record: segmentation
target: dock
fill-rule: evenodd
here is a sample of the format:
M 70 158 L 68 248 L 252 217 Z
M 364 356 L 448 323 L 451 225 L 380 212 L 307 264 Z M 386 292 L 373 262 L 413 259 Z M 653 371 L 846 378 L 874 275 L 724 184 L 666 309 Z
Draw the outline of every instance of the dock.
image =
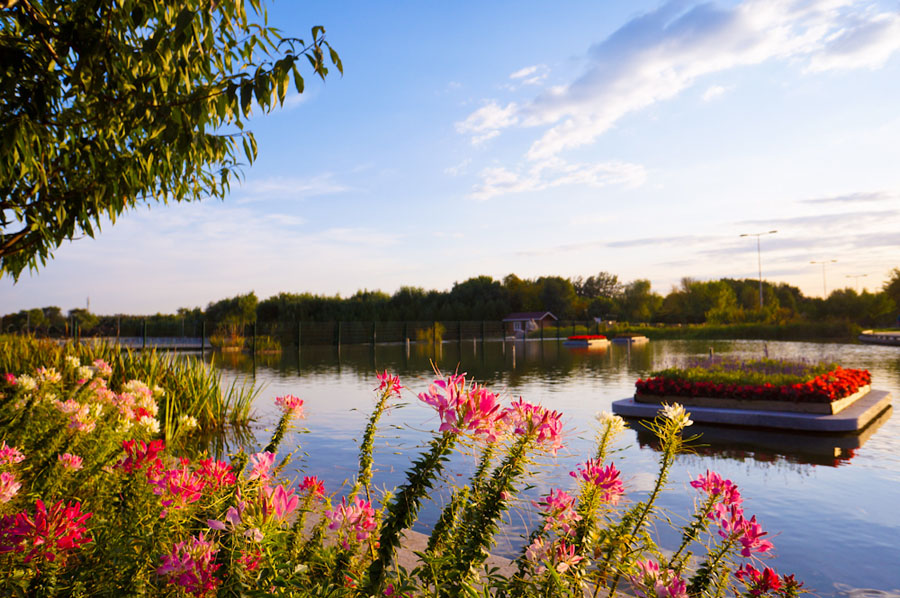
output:
M 881 414 L 891 406 L 891 395 L 889 391 L 871 390 L 852 404 L 836 414 L 822 414 L 794 412 L 692 406 L 687 408 L 693 421 L 710 424 L 816 432 L 841 433 L 858 431 L 864 429 Z M 615 414 L 625 417 L 652 419 L 662 410 L 662 405 L 651 403 L 640 403 L 631 397 L 613 402 L 612 409 Z

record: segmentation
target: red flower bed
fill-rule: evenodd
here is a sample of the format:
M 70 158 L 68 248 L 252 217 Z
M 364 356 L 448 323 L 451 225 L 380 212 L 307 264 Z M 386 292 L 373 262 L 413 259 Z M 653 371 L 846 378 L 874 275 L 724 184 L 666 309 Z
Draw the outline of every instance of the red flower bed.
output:
M 607 337 L 603 335 L 595 334 L 593 335 L 577 335 L 569 336 L 567 340 L 578 341 L 601 340 L 605 340 Z
M 643 395 L 725 398 L 732 398 L 750 400 L 770 400 L 777 401 L 829 403 L 854 394 L 862 387 L 871 384 L 871 376 L 868 370 L 845 369 L 839 367 L 833 371 L 817 376 L 808 382 L 782 386 L 777 386 L 770 384 L 754 385 L 721 384 L 709 382 L 694 382 L 658 377 L 638 380 L 635 385 L 638 393 Z

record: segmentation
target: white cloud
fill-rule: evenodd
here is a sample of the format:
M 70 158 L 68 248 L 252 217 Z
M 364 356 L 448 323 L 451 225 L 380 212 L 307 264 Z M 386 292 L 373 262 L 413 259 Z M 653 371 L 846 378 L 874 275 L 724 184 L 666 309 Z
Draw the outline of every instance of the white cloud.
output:
M 539 85 L 545 80 L 550 70 L 544 65 L 533 65 L 521 69 L 511 74 L 509 78 L 523 85 Z M 515 89 L 515 87 L 510 87 L 511 89 Z
M 813 72 L 836 69 L 854 69 L 863 68 L 876 69 L 882 67 L 892 54 L 900 48 L 900 14 L 867 14 L 853 20 L 848 25 L 829 37 L 822 50 L 812 56 L 808 69 Z
M 713 85 L 706 89 L 702 96 L 703 101 L 708 102 L 720 97 L 731 89 L 720 85 Z
M 335 181 L 333 173 L 325 173 L 310 177 L 274 177 L 250 179 L 239 185 L 233 185 L 231 195 L 235 197 L 235 203 L 240 204 L 252 203 L 265 200 L 284 199 L 300 199 L 349 191 L 350 187 Z
M 546 129 L 527 151 L 527 158 L 538 162 L 569 149 L 589 144 L 628 114 L 678 95 L 704 76 L 771 60 L 805 61 L 807 70 L 816 71 L 840 68 L 878 68 L 900 47 L 900 16 L 871 9 L 871 3 L 857 0 L 746 0 L 734 6 L 710 2 L 698 3 L 673 0 L 650 12 L 634 18 L 604 40 L 588 49 L 586 69 L 573 82 L 547 90 L 526 103 L 510 103 L 503 110 L 493 101 L 456 126 L 460 132 L 494 137 L 503 129 L 514 126 L 538 127 Z M 523 78 L 531 74 L 527 68 L 513 73 Z M 711 91 L 713 97 L 721 92 Z
M 463 121 L 456 123 L 456 131 L 462 134 L 473 134 L 472 143 L 476 145 L 499 135 L 499 130 L 513 125 L 518 122 L 518 118 L 515 114 L 519 107 L 514 102 L 502 107 L 493 100 L 471 114 Z
M 455 165 L 448 167 L 443 171 L 450 176 L 458 176 L 465 173 L 468 169 L 468 167 L 472 162 L 471 158 L 468 158 Z
M 558 158 L 554 158 L 533 165 L 519 172 L 514 172 L 502 167 L 492 167 L 484 169 L 481 173 L 481 182 L 470 195 L 471 199 L 486 200 L 503 194 L 536 191 L 567 185 L 584 185 L 594 187 L 603 187 L 613 185 L 621 185 L 632 187 L 642 185 L 646 178 L 646 171 L 642 165 L 615 161 L 596 163 L 568 163 Z

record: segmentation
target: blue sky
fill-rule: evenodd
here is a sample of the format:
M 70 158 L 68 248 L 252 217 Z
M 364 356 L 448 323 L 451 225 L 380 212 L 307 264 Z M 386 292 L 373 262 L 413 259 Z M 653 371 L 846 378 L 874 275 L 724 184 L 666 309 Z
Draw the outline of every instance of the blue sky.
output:
M 321 24 L 342 58 L 346 72 L 322 83 L 309 76 L 305 94 L 289 97 L 285 107 L 252 120 L 260 157 L 227 199 L 139 209 L 104 227 L 98 237 L 65 244 L 42 271 L 0 281 L 1 313 L 37 306 L 90 307 L 95 313 L 165 313 L 253 290 L 261 299 L 282 291 L 348 295 L 362 288 L 394 292 L 401 284 L 443 289 L 475 275 L 589 275 L 608 270 L 626 281 L 645 277 L 663 295 L 683 278 L 757 277 L 756 241 L 739 234 L 779 230 L 761 240 L 763 278 L 794 284 L 810 295 L 822 295 L 822 268 L 810 261 L 838 260 L 826 266 L 827 286 L 877 289 L 900 260 L 900 13 L 897 3 L 862 0 L 764 0 L 697 2 L 302 2 L 269 2 L 269 21 L 291 35 L 308 36 L 310 25 Z

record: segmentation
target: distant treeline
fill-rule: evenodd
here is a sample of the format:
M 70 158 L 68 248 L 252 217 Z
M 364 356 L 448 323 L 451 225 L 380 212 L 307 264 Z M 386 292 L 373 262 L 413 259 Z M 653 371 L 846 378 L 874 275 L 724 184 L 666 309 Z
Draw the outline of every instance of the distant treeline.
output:
M 612 321 L 635 323 L 735 325 L 740 324 L 784 325 L 788 323 L 844 321 L 866 327 L 889 326 L 896 322 L 900 300 L 900 268 L 895 268 L 881 291 L 857 293 L 853 288 L 835 289 L 826 299 L 806 297 L 798 288 L 784 283 L 762 282 L 762 309 L 758 281 L 753 279 L 702 281 L 685 278 L 665 296 L 652 292 L 650 281 L 642 279 L 622 284 L 616 275 L 606 272 L 568 279 L 556 276 L 522 279 L 512 273 L 501 280 L 482 275 L 455 284 L 448 292 L 405 286 L 392 294 L 364 289 L 348 297 L 282 293 L 260 301 L 254 292 L 212 302 L 205 308 L 181 308 L 175 314 L 137 315 L 95 315 L 84 309 L 72 309 L 65 316 L 59 307 L 34 308 L 2 317 L 3 331 L 24 331 L 52 335 L 69 334 L 76 324 L 81 334 L 136 336 L 142 334 L 144 325 L 152 326 L 153 335 L 198 336 L 204 327 L 208 334 L 242 334 L 248 324 L 256 323 L 261 326 L 302 322 L 497 321 L 514 312 L 549 311 L 559 319 L 587 321 L 596 318 Z

